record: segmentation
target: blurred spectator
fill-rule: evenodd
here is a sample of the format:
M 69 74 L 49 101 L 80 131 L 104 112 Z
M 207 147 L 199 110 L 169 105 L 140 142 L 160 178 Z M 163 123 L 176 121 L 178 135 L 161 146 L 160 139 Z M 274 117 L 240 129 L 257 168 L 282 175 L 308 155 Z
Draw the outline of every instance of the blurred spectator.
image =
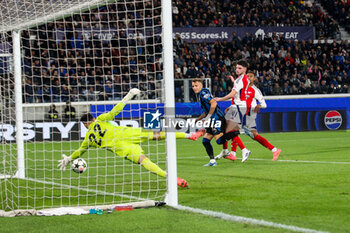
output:
M 326 14 L 315 4 L 304 3 L 306 1 L 285 1 L 279 0 L 271 1 L 257 0 L 253 1 L 249 0 L 243 1 L 211 1 L 207 2 L 203 0 L 196 1 L 190 4 L 183 0 L 178 0 L 172 4 L 177 7 L 175 12 L 181 12 L 181 18 L 178 13 L 173 13 L 173 20 L 174 26 L 181 27 L 228 27 L 237 26 L 241 27 L 252 26 L 314 26 L 316 29 L 316 38 L 335 38 L 340 34 L 337 22 L 333 20 Z M 348 10 L 349 6 L 342 5 L 341 1 L 335 1 L 334 6 L 332 1 L 320 0 L 332 11 L 330 11 L 342 24 L 346 25 L 346 22 L 350 22 Z M 272 47 L 273 39 L 268 37 L 264 43 L 270 48 Z M 248 37 L 242 39 L 243 45 L 249 45 L 250 41 Z M 236 35 L 234 35 L 235 44 L 240 47 L 240 38 L 236 39 Z M 262 47 L 261 38 L 255 42 L 257 47 Z
M 163 77 L 163 64 L 161 38 L 160 1 L 134 3 L 132 11 L 125 11 L 125 4 L 117 3 L 100 8 L 96 8 L 86 13 L 36 27 L 22 33 L 23 55 L 23 70 L 25 74 L 25 82 L 23 86 L 23 102 L 28 103 L 41 102 L 94 101 L 119 99 L 133 87 L 137 87 L 144 91 L 142 98 L 159 98 L 160 81 Z M 178 79 L 201 77 L 211 78 L 211 87 L 215 95 L 226 94 L 233 86 L 228 74 L 235 74 L 235 64 L 240 59 L 246 59 L 250 65 L 249 69 L 255 73 L 259 81 L 257 85 L 265 95 L 297 94 L 340 93 L 349 92 L 350 62 L 350 47 L 348 42 L 334 40 L 330 45 L 320 40 L 316 43 L 309 41 L 286 40 L 283 34 L 273 33 L 263 35 L 246 34 L 242 39 L 233 33 L 231 41 L 217 41 L 213 43 L 185 42 L 178 33 L 173 41 L 174 49 L 174 67 L 176 101 L 183 101 L 184 83 Z M 317 38 L 337 38 L 339 29 L 337 23 L 326 14 L 316 5 L 307 5 L 302 2 L 278 1 L 212 1 L 206 2 L 202 0 L 191 2 L 180 0 L 173 3 L 173 24 L 177 27 L 263 26 L 315 26 Z M 338 1 L 328 1 L 320 0 L 341 24 L 350 25 L 349 7 Z M 109 40 L 101 29 L 109 28 L 113 35 Z M 101 33 L 88 33 L 92 29 Z M 83 27 L 86 33 L 76 30 Z M 143 31 L 144 26 L 151 30 Z
M 107 84 L 106 82 L 104 92 L 105 95 L 105 99 L 108 100 L 112 100 L 113 98 L 113 88 L 112 83 L 111 81 L 107 81 Z
M 75 120 L 76 116 L 76 111 L 74 107 L 70 105 L 72 104 L 68 101 L 66 103 L 66 106 L 64 110 L 64 118 L 67 120 Z
M 50 109 L 48 113 L 48 119 L 58 119 L 58 115 L 59 117 L 57 110 L 56 112 L 56 107 L 53 103 L 50 107 Z

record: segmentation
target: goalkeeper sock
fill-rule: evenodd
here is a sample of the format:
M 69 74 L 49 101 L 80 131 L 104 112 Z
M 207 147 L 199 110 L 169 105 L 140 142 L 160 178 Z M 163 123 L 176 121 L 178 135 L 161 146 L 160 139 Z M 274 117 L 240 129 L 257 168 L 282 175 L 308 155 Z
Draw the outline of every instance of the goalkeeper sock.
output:
M 191 135 L 186 133 L 180 132 L 176 132 L 176 138 L 179 139 L 184 139 L 189 137 Z M 160 139 L 165 139 L 166 137 L 166 133 L 162 131 L 161 133 L 160 131 Z
M 182 132 L 176 132 L 176 138 L 179 139 L 184 139 L 189 137 L 190 135 L 191 134 L 187 134 Z
M 166 137 L 166 132 L 162 131 L 160 133 L 160 139 L 165 139 Z
M 163 170 L 157 165 L 152 162 L 152 161 L 147 158 L 146 158 L 142 160 L 141 165 L 146 169 L 150 171 L 155 174 L 160 175 L 158 176 L 164 177 L 166 176 L 166 172 Z

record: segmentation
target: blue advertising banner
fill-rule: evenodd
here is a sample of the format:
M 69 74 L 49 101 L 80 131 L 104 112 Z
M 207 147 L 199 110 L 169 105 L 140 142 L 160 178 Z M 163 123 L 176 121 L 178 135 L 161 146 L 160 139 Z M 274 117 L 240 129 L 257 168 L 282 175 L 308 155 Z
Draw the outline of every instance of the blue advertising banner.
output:
M 211 43 L 217 41 L 217 40 L 222 41 L 224 40 L 231 41 L 233 37 L 233 31 L 242 39 L 247 33 L 252 34 L 257 37 L 260 35 L 264 38 L 265 35 L 271 35 L 275 31 L 277 35 L 282 34 L 286 40 L 290 39 L 294 41 L 295 39 L 299 40 L 305 40 L 314 39 L 314 28 L 306 26 L 304 27 L 272 27 L 268 26 L 266 27 L 199 27 L 181 28 L 175 27 L 173 30 L 173 38 L 175 38 L 176 34 L 179 34 L 184 41 L 189 42 L 193 40 L 197 43 L 200 42 L 207 42 Z
M 304 99 L 290 99 L 266 100 L 268 108 L 262 110 L 257 116 L 257 128 L 259 132 L 273 132 L 296 131 L 332 130 L 339 129 L 350 129 L 350 97 L 345 97 L 341 98 L 326 98 Z M 140 126 L 145 113 L 151 111 L 159 110 L 160 113 L 164 114 L 164 104 L 133 104 L 131 105 L 126 105 L 125 109 L 117 116 L 116 120 L 132 118 L 140 120 Z M 183 119 L 193 118 L 203 114 L 199 103 L 176 103 L 175 108 L 176 118 Z M 91 111 L 95 117 L 103 113 L 112 109 L 113 105 L 101 105 L 99 106 L 91 105 Z M 231 105 L 229 100 L 224 102 L 219 102 L 219 107 L 224 110 Z

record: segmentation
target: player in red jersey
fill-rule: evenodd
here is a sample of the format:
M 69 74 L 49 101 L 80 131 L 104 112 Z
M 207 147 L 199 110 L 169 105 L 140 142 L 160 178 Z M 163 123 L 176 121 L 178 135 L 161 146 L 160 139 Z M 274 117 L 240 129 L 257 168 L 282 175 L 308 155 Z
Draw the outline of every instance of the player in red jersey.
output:
M 281 150 L 272 145 L 267 139 L 259 135 L 256 126 L 256 121 L 257 113 L 262 109 L 266 108 L 267 106 L 263 96 L 261 92 L 254 84 L 255 77 L 253 72 L 248 72 L 248 76 L 250 83 L 247 89 L 246 94 L 247 109 L 246 124 L 243 126 L 244 132 L 254 140 L 258 142 L 265 147 L 272 151 L 273 155 L 273 161 L 277 160 L 281 152 Z M 237 147 L 236 143 L 232 141 L 231 144 L 231 151 L 230 155 L 225 158 L 229 158 L 227 159 L 235 160 L 236 151 Z
M 216 101 L 224 101 L 232 98 L 232 104 L 227 110 L 225 116 L 226 120 L 230 120 L 236 123 L 235 131 L 241 129 L 245 125 L 247 108 L 246 99 L 246 90 L 248 86 L 249 82 L 248 78 L 246 74 L 248 64 L 245 60 L 241 60 L 237 62 L 236 69 L 236 75 L 238 76 L 236 80 L 234 80 L 234 85 L 232 90 L 229 94 L 224 97 L 220 98 L 215 98 Z M 251 153 L 248 149 L 246 149 L 243 143 L 239 137 L 235 137 L 234 142 L 241 148 L 242 152 L 242 158 L 243 156 L 242 163 L 248 158 Z M 228 155 L 228 153 L 224 153 L 227 151 L 228 141 L 223 146 L 223 151 L 219 155 L 214 158 L 219 159 Z

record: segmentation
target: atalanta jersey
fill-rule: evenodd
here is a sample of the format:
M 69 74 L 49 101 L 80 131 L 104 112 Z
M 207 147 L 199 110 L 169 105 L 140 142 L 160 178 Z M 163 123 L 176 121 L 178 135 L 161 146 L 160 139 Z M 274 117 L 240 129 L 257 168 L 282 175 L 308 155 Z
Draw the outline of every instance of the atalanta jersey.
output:
M 208 114 L 210 110 L 210 103 L 209 103 L 213 98 L 212 94 L 210 92 L 207 88 L 202 88 L 199 94 L 198 95 L 198 99 L 200 103 L 202 109 L 204 113 Z M 224 115 L 218 105 L 215 109 L 214 113 L 213 113 L 211 118 L 217 119 L 224 118 Z

